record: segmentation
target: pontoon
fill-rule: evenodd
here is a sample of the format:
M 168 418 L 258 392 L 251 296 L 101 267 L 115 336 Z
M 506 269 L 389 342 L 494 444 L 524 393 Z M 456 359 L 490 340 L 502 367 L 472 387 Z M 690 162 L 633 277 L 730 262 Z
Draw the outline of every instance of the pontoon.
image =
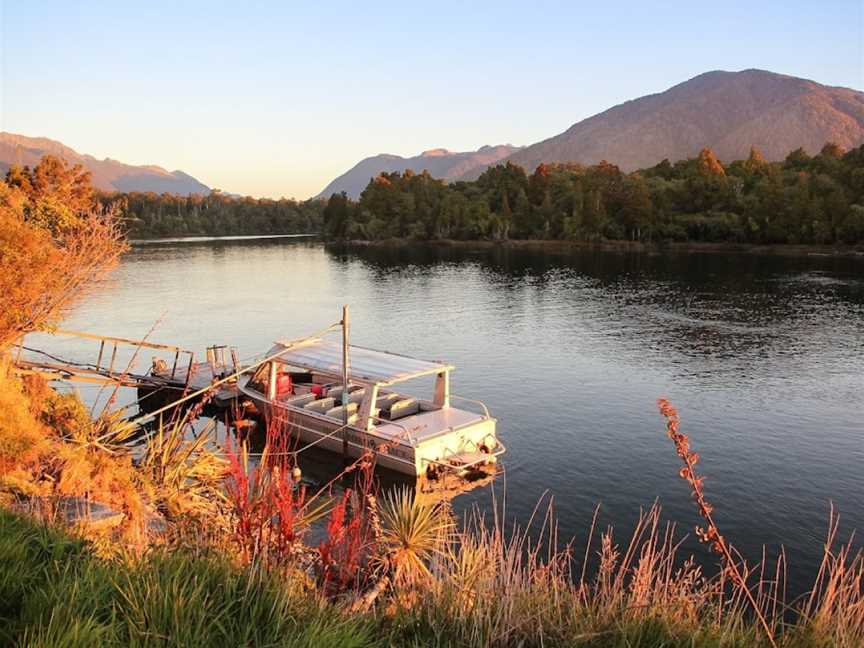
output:
M 320 338 L 278 342 L 267 355 L 271 360 L 262 364 L 248 380 L 238 385 L 241 394 L 251 400 L 263 415 L 286 425 L 306 444 L 312 444 L 356 459 L 369 448 L 375 453 L 377 465 L 403 473 L 432 476 L 453 471 L 460 472 L 493 464 L 506 449 L 496 437 L 496 421 L 483 403 L 455 396 L 450 391 L 450 376 L 453 366 L 355 346 L 348 347 L 350 374 L 345 399 L 345 367 L 343 345 Z M 435 381 L 432 396 L 427 400 L 400 392 L 396 387 L 413 388 L 424 378 Z M 452 401 L 464 402 L 478 411 L 453 407 Z

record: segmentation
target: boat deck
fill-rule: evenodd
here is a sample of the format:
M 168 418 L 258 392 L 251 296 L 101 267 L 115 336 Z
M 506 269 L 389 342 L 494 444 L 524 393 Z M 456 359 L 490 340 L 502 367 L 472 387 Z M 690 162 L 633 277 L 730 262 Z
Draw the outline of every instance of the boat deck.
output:
M 450 407 L 429 411 L 423 411 L 413 415 L 404 417 L 393 422 L 379 421 L 374 428 L 376 433 L 391 439 L 405 436 L 405 428 L 409 431 L 413 439 L 418 443 L 449 432 L 456 428 L 482 420 L 483 416 L 477 413 Z
M 207 387 L 217 380 L 221 378 L 223 373 L 231 373 L 224 370 L 215 373 L 210 365 L 206 363 L 196 363 L 191 367 L 192 374 L 188 379 L 188 391 L 193 392 Z M 240 396 L 236 381 L 223 384 L 214 389 L 212 396 L 213 401 L 220 406 L 227 406 Z M 153 372 L 153 375 L 161 377 L 177 388 L 187 385 L 188 367 L 177 367 L 173 374 Z

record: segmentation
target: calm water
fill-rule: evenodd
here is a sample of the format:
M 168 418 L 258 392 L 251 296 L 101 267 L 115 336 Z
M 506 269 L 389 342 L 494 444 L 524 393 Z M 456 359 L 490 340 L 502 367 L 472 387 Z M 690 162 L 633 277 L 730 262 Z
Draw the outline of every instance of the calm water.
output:
M 505 475 L 493 485 L 499 496 L 506 489 L 506 514 L 525 521 L 544 492 L 554 497 L 562 536 L 586 537 L 595 506 L 601 505 L 600 522 L 628 533 L 640 509 L 659 499 L 667 516 L 687 531 L 698 521 L 685 483 L 677 477 L 679 465 L 654 402 L 668 396 L 683 415 L 683 428 L 701 456 L 707 491 L 722 529 L 746 555 L 757 559 L 762 546 L 786 545 L 795 590 L 816 566 L 831 501 L 841 515 L 843 530 L 864 529 L 864 373 L 864 260 L 820 257 L 786 258 L 723 254 L 654 255 L 593 252 L 562 254 L 496 250 L 476 251 L 419 248 L 338 252 L 310 242 L 265 240 L 151 245 L 135 248 L 125 259 L 108 290 L 81 306 L 65 325 L 69 328 L 140 338 L 159 320 L 152 338 L 198 350 L 215 343 L 235 344 L 244 358 L 265 352 L 274 338 L 306 335 L 338 320 L 342 303 L 351 304 L 354 343 L 454 362 L 453 392 L 485 401 L 498 418 L 500 434 L 508 446 Z M 489 487 L 457 498 L 457 509 L 492 503 Z

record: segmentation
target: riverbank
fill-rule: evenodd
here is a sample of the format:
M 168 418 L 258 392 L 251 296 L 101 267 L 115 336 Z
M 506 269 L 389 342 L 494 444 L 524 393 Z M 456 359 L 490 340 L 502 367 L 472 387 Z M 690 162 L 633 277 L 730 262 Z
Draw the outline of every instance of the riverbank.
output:
M 616 563 L 617 548 L 603 540 L 600 580 L 586 590 L 560 589 L 561 566 L 521 561 L 517 554 L 528 545 L 470 544 L 459 561 L 462 571 L 450 573 L 458 580 L 449 583 L 440 576 L 425 582 L 424 592 L 405 585 L 377 611 L 359 609 L 354 600 L 322 597 L 302 571 L 291 567 L 270 571 L 259 565 L 239 565 L 227 557 L 196 549 L 157 550 L 134 562 L 100 559 L 87 542 L 37 522 L 0 510 L 0 640 L 9 645 L 46 646 L 287 646 L 347 648 L 409 646 L 557 646 L 698 648 L 702 647 L 755 648 L 772 645 L 749 618 L 735 595 L 718 605 L 708 588 L 699 586 L 700 574 L 692 565 L 674 574 L 665 543 L 625 557 L 634 578 L 624 581 Z M 775 619 L 776 645 L 786 648 L 859 647 L 860 633 L 842 597 L 818 613 L 825 616 L 784 624 Z
M 504 542 L 487 534 L 461 547 L 461 554 L 444 554 L 439 562 L 452 562 L 458 568 L 442 571 L 439 565 L 415 583 L 404 581 L 372 610 L 361 599 L 325 595 L 303 569 L 291 564 L 274 569 L 258 563 L 241 564 L 234 558 L 193 546 L 156 549 L 137 561 L 100 559 L 89 542 L 41 523 L 0 510 L 0 642 L 10 646 L 290 646 L 314 648 L 465 646 L 702 648 L 756 648 L 772 646 L 737 594 L 711 579 L 705 583 L 697 566 L 676 563 L 670 538 L 662 539 L 649 517 L 645 540 L 620 551 L 608 535 L 602 538 L 598 579 L 577 589 L 564 581 L 565 561 L 538 559 L 537 550 L 522 541 Z M 771 573 L 763 573 L 757 594 L 767 609 L 780 615 L 769 617 L 775 637 L 773 645 L 785 648 L 852 648 L 861 645 L 861 604 L 844 587 L 853 583 L 830 568 L 823 581 L 825 600 L 793 617 L 771 600 Z
M 422 245 L 441 248 L 474 249 L 526 250 L 553 253 L 568 253 L 589 250 L 652 254 L 717 253 L 730 253 L 758 255 L 864 257 L 864 245 L 850 246 L 772 244 L 718 243 L 690 242 L 671 242 L 651 243 L 621 240 L 587 241 L 553 240 L 508 240 L 502 241 L 441 239 L 424 241 L 408 239 L 363 240 L 329 241 L 330 246 L 390 248 L 408 247 Z

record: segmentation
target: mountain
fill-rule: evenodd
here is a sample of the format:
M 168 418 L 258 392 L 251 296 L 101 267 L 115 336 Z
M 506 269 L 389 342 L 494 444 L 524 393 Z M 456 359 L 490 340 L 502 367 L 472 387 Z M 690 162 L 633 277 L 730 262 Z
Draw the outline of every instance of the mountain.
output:
M 395 155 L 383 154 L 363 159 L 351 169 L 328 184 L 317 197 L 327 198 L 334 193 L 345 192 L 355 200 L 372 179 L 383 172 L 402 172 L 409 168 L 418 173 L 426 170 L 434 177 L 449 180 L 462 176 L 477 168 L 484 168 L 499 161 L 518 150 L 518 147 L 509 145 L 484 146 L 476 151 L 468 152 L 451 152 L 446 149 L 434 149 L 426 151 L 417 156 L 406 158 Z
M 91 172 L 93 185 L 103 191 L 144 192 L 187 194 L 197 193 L 206 194 L 211 191 L 208 187 L 193 177 L 181 171 L 169 172 L 159 166 L 134 166 L 110 159 L 99 160 L 89 155 L 80 154 L 59 142 L 50 139 L 29 137 L 4 132 L 0 132 L 0 172 L 5 173 L 12 164 L 35 166 L 44 154 L 52 154 L 62 158 L 71 164 L 80 164 Z
M 628 101 L 575 124 L 563 133 L 519 150 L 506 158 L 530 171 L 542 162 L 574 162 L 593 164 L 605 159 L 628 171 L 651 166 L 667 158 L 672 161 L 695 156 L 707 145 L 724 161 L 745 158 L 753 145 L 769 160 L 781 160 L 792 150 L 802 147 L 811 154 L 818 152 L 826 142 L 832 141 L 847 149 L 861 145 L 864 140 L 864 93 L 845 88 L 825 86 L 810 80 L 753 69 L 738 72 L 716 71 L 704 73 L 663 92 Z M 459 179 L 477 179 L 484 167 L 475 167 Z

